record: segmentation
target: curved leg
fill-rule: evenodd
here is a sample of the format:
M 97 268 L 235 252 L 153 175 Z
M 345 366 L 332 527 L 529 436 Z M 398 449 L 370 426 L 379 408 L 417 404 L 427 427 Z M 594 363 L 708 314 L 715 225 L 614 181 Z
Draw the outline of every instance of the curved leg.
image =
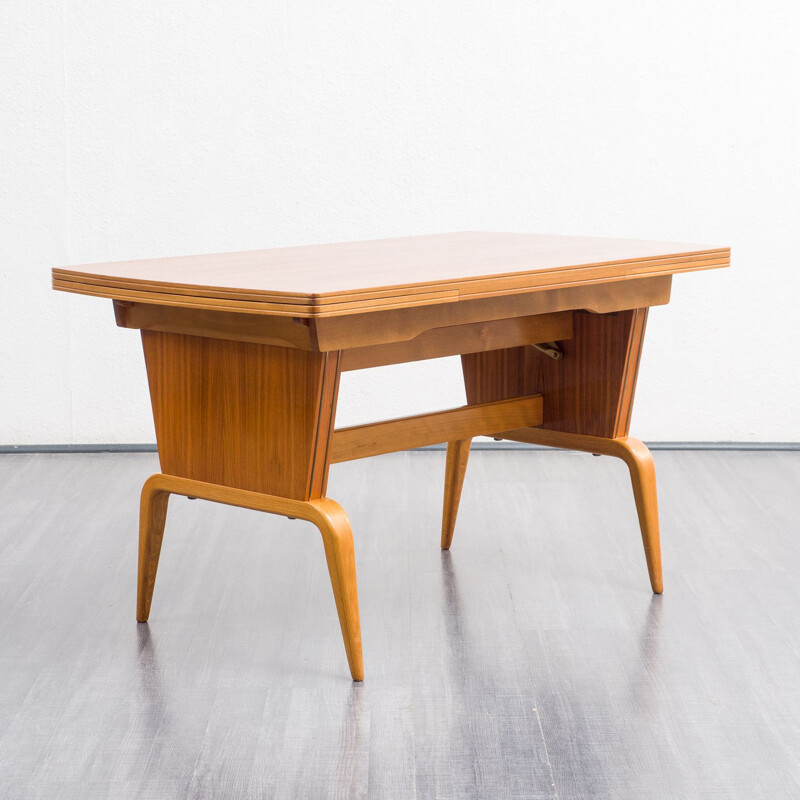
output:
M 657 594 L 662 594 L 663 586 L 655 468 L 652 456 L 649 450 L 640 440 L 629 437 L 614 440 L 622 449 L 618 454 L 626 463 L 629 469 L 652 590 Z
M 539 428 L 526 428 L 495 434 L 501 438 L 566 449 L 571 449 L 621 458 L 629 468 L 651 586 L 654 593 L 662 594 L 663 586 L 655 470 L 651 452 L 640 440 L 630 437 L 608 438 L 555 431 Z
M 326 498 L 304 501 L 270 495 L 162 474 L 155 474 L 146 481 L 142 493 L 139 568 L 139 600 L 137 608 L 137 620 L 146 621 L 150 605 L 166 515 L 169 494 L 177 494 L 310 521 L 320 530 L 350 670 L 353 680 L 362 682 L 364 675 L 353 539 L 349 520 L 343 508 L 336 502 Z
M 469 456 L 471 443 L 471 438 L 448 442 L 447 447 L 443 512 L 441 536 L 441 547 L 444 551 L 451 547 L 461 493 Z
M 314 521 L 321 533 L 331 582 L 350 671 L 354 681 L 362 681 L 364 676 L 360 621 L 352 530 L 347 516 L 343 508 L 333 500 L 321 499 L 307 503 L 318 510 L 319 516 Z
M 157 476 L 153 476 L 145 482 L 142 490 L 140 504 L 138 573 L 137 588 L 137 611 L 136 616 L 138 622 L 147 622 L 149 615 L 161 549 L 169 499 L 169 492 L 158 488 Z

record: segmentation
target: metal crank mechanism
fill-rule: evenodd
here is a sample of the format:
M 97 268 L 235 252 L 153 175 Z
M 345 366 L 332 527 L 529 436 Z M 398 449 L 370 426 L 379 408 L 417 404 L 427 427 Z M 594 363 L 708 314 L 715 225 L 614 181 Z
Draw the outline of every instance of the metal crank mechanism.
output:
M 546 342 L 544 343 L 533 344 L 532 346 L 554 360 L 559 360 L 563 357 L 563 353 L 556 342 Z

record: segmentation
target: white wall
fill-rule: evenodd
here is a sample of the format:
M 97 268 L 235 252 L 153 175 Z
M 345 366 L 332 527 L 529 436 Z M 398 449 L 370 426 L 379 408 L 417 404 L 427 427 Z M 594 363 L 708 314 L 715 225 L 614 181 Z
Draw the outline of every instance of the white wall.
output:
M 551 0 L 403 2 L 211 1 L 3 0 L 0 17 L 0 444 L 154 441 L 138 335 L 114 327 L 111 302 L 51 292 L 49 270 L 53 265 L 470 229 L 509 230 L 705 242 L 733 246 L 733 269 L 675 277 L 672 303 L 651 313 L 633 429 L 647 440 L 800 440 L 800 327 L 797 320 L 800 213 L 800 6 L 794 2 L 612 2 Z M 458 362 L 449 360 L 344 376 L 339 421 L 346 423 L 460 403 L 463 396 Z

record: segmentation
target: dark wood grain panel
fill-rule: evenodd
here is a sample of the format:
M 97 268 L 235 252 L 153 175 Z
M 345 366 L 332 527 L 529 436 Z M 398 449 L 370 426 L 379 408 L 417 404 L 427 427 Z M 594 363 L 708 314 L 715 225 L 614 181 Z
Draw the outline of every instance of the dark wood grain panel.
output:
M 291 348 L 144 330 L 142 336 L 162 471 L 168 474 L 236 488 L 305 500 L 322 494 L 325 484 L 330 436 L 338 379 L 338 353 L 320 354 Z
M 648 308 L 641 308 L 609 314 L 574 313 L 572 339 L 560 342 L 564 358 L 554 360 L 532 347 L 518 347 L 461 356 L 468 402 L 481 403 L 538 393 L 544 396 L 544 428 L 571 433 L 613 438 L 627 435 Z

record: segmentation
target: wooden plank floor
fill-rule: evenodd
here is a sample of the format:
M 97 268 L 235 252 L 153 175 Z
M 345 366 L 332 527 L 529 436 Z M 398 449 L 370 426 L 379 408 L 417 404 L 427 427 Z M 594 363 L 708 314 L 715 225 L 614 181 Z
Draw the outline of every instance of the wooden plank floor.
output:
M 362 686 L 350 682 L 320 539 L 311 524 L 173 497 L 149 627 L 134 622 L 138 489 L 157 464 L 153 454 L 0 455 L 0 797 L 5 798 L 544 798 L 797 798 L 800 793 L 800 452 L 658 452 L 666 594 L 651 596 L 626 471 L 622 463 L 568 452 L 474 452 L 451 554 L 438 547 L 444 453 L 399 454 L 334 467 L 329 491 L 350 513 L 356 538 L 366 674 Z

